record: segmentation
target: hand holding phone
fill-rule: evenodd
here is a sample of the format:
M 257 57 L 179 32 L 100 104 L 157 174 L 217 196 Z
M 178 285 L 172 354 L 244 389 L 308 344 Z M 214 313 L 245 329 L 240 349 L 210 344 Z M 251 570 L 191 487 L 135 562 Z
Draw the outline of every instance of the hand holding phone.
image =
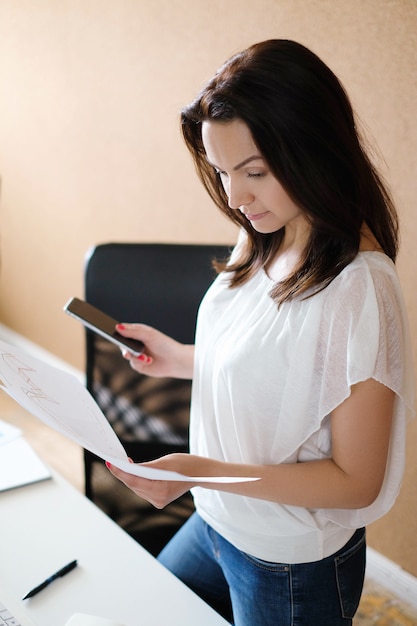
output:
M 64 306 L 65 312 L 81 322 L 84 326 L 113 343 L 123 350 L 127 350 L 137 357 L 142 354 L 144 347 L 143 342 L 133 339 L 124 337 L 116 331 L 116 325 L 120 322 L 92 305 L 84 301 L 77 298 L 71 298 Z

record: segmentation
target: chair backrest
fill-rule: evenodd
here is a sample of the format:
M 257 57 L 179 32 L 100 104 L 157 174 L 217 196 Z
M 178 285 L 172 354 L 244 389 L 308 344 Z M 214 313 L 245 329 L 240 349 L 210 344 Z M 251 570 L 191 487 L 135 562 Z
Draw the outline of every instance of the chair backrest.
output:
M 226 258 L 230 251 L 227 246 L 213 245 L 113 243 L 99 245 L 92 249 L 87 258 L 85 274 L 85 295 L 87 300 L 119 320 L 127 322 L 138 321 L 149 324 L 185 343 L 193 343 L 197 310 L 202 297 L 216 275 L 211 262 L 213 258 L 222 259 Z
M 87 255 L 85 269 L 85 296 L 86 300 L 120 321 L 131 322 L 139 321 L 153 326 L 184 343 L 193 343 L 198 308 L 203 295 L 215 277 L 215 271 L 212 266 L 213 259 L 226 259 L 230 251 L 227 246 L 209 245 L 173 244 L 106 243 L 96 246 Z M 119 349 L 87 330 L 86 351 L 86 372 L 87 386 L 122 441 L 153 441 L 184 446 L 188 443 L 189 405 L 191 382 L 171 379 L 154 379 L 138 375 L 121 356 Z

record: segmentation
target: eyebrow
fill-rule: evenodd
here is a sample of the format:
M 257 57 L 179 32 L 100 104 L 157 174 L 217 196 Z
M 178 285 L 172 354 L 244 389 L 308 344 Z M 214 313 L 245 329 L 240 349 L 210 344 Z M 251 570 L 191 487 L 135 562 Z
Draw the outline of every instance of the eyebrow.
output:
M 255 160 L 263 160 L 263 157 L 259 155 L 252 155 L 233 167 L 233 171 L 237 171 L 249 163 Z M 210 163 L 211 165 L 217 169 L 222 169 L 212 163 Z

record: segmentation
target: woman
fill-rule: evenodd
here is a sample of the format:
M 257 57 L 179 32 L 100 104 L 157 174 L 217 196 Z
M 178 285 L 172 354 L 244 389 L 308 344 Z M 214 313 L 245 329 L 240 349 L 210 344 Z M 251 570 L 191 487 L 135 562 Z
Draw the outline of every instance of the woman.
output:
M 193 378 L 189 455 L 170 455 L 150 463 L 153 467 L 177 471 L 190 476 L 213 476 L 213 483 L 192 486 L 197 511 L 161 553 L 159 560 L 237 626 L 277 625 L 334 626 L 351 624 L 361 596 L 365 563 L 365 525 L 384 514 L 394 502 L 403 474 L 406 409 L 413 404 L 413 376 L 405 310 L 394 263 L 397 252 L 397 216 L 388 192 L 361 145 L 349 100 L 334 73 L 310 51 L 293 41 L 269 40 L 255 45 L 229 59 L 182 114 L 182 131 L 202 182 L 218 207 L 241 229 L 238 244 L 201 304 L 197 325 L 195 347 L 182 345 L 152 328 L 137 323 L 118 326 L 119 333 L 144 341 L 147 352 L 137 359 L 125 354 L 136 371 L 150 375 Z M 138 494 L 160 508 L 186 491 L 190 483 L 147 481 L 110 467 L 110 471 Z M 226 484 L 215 483 L 215 476 L 250 477 L 260 480 Z

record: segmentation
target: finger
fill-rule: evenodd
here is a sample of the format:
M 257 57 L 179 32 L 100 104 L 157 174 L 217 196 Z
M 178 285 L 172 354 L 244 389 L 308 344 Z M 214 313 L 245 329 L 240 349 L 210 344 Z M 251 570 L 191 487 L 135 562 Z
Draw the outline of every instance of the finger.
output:
M 116 476 L 119 470 L 109 462 L 107 461 L 105 461 L 105 465 L 110 472 L 114 475 Z
M 151 328 L 147 325 L 136 323 L 126 323 L 125 322 L 116 324 L 116 331 L 125 336 L 132 337 L 140 340 L 144 340 L 143 337 L 147 337 Z
M 149 480 L 145 478 L 141 478 L 128 473 L 120 469 L 106 461 L 105 464 L 108 469 L 112 474 L 116 478 L 121 481 L 124 485 L 130 489 L 137 495 L 149 501 L 151 501 L 149 493 L 150 488 L 150 484 L 154 482 Z
M 151 356 L 145 355 L 143 352 L 141 355 L 137 356 L 125 350 L 121 350 L 122 357 L 127 361 L 129 361 L 131 368 L 139 373 L 143 373 L 143 371 L 148 365 L 152 364 L 153 360 Z
M 120 348 L 122 356 L 127 360 L 138 360 L 145 363 L 152 357 L 149 357 L 143 353 L 139 355 L 135 355 L 126 349 L 124 348 Z
M 129 324 L 125 323 L 119 323 L 115 325 L 117 330 L 118 331 L 122 333 L 126 333 L 133 329 L 136 325 Z
M 105 460 L 105 464 L 108 470 L 117 478 L 122 482 L 128 486 L 129 486 L 128 483 L 133 479 L 132 475 L 120 469 L 116 466 Z
M 108 470 L 116 477 L 123 481 L 123 482 L 128 481 L 134 481 L 138 482 L 142 481 L 145 483 L 150 483 L 149 479 L 139 477 L 132 474 L 123 470 L 112 464 L 108 461 L 105 461 L 105 464 Z M 128 456 L 128 462 L 134 465 L 134 461 Z
M 151 356 L 144 354 L 146 353 L 142 353 L 137 357 L 136 357 L 138 361 L 142 362 L 143 364 L 148 365 L 152 363 L 152 359 L 153 360 Z

